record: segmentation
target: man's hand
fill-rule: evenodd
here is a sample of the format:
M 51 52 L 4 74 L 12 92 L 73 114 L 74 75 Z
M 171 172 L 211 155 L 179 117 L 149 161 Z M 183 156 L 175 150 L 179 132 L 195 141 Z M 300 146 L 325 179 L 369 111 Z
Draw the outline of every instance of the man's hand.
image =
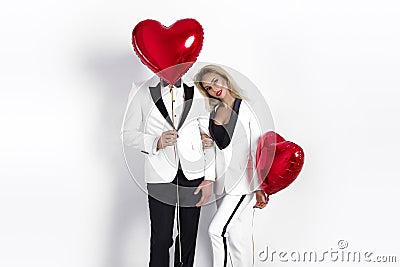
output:
M 202 143 L 203 147 L 203 149 L 211 148 L 214 144 L 213 140 L 206 134 L 201 134 Z
M 267 198 L 265 192 L 262 190 L 257 190 L 256 193 L 256 203 L 254 207 L 256 207 L 262 209 L 266 206 L 266 202 Z
M 167 146 L 174 146 L 177 140 L 178 135 L 176 130 L 170 130 L 162 133 L 162 134 L 158 140 L 157 145 L 157 150 L 165 148 Z
M 200 184 L 196 189 L 194 193 L 194 195 L 197 195 L 200 191 L 200 190 L 202 191 L 202 195 L 201 198 L 197 204 L 196 202 L 196 207 L 199 207 L 203 205 L 204 204 L 206 204 L 211 196 L 212 190 L 212 185 L 213 181 L 207 180 L 205 180 L 200 183 Z

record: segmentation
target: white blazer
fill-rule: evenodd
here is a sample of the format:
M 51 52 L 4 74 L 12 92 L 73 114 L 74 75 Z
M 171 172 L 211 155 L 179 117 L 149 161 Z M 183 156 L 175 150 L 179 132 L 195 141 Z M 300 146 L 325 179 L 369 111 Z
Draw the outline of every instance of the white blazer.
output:
M 203 177 L 207 180 L 215 180 L 215 164 L 212 158 L 212 151 L 204 151 L 202 147 L 201 132 L 208 134 L 209 113 L 208 102 L 193 85 L 191 86 L 183 83 L 184 95 L 185 99 L 181 118 L 177 127 L 178 137 L 175 150 L 173 146 L 168 146 L 157 151 L 154 149 L 155 143 L 164 131 L 173 130 L 172 122 L 161 96 L 160 78 L 155 76 L 146 82 L 136 90 L 131 91 L 125 114 L 121 132 L 121 137 L 123 141 L 124 145 L 138 149 L 146 155 L 144 165 L 145 182 L 150 183 L 167 183 L 172 182 L 176 175 L 179 161 L 183 172 L 187 179 L 191 180 Z
M 233 195 L 239 195 L 248 194 L 257 190 L 262 182 L 258 177 L 255 165 L 256 163 L 256 153 L 258 140 L 262 134 L 261 126 L 258 122 L 254 113 L 250 107 L 247 101 L 243 100 L 240 105 L 238 117 L 233 133 L 230 144 L 225 148 L 221 150 L 218 146 L 214 145 L 211 149 L 215 149 L 215 162 L 217 179 L 214 183 L 214 192 L 218 195 L 225 193 Z

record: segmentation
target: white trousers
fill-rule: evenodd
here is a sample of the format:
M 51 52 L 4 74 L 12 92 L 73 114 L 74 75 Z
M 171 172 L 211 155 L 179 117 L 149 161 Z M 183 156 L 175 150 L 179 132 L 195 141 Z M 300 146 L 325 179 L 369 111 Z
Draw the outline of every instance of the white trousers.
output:
M 254 193 L 251 194 L 243 195 L 227 195 L 217 200 L 217 211 L 209 227 L 209 235 L 212 243 L 213 255 L 213 267 L 227 267 L 229 260 L 233 267 L 252 267 L 254 262 L 253 253 L 253 238 L 252 234 L 253 224 L 253 206 L 252 204 Z

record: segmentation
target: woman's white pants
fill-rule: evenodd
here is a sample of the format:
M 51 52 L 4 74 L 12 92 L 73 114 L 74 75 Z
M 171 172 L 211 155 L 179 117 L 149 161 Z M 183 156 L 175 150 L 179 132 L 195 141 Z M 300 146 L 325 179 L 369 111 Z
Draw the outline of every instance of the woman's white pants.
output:
M 227 267 L 229 261 L 233 267 L 249 267 L 253 266 L 253 239 L 252 235 L 253 221 L 253 207 L 252 203 L 254 193 L 243 195 L 227 195 L 217 200 L 217 211 L 209 227 L 209 235 L 212 243 L 213 255 L 213 267 Z

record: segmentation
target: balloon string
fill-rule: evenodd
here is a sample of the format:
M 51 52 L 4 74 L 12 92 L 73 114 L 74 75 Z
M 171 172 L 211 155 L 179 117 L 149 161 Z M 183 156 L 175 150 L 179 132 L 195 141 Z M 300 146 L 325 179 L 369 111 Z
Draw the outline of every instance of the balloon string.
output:
M 180 259 L 179 265 L 182 266 L 183 266 L 182 257 L 182 252 L 181 235 L 180 230 L 181 232 L 180 217 L 180 199 L 179 194 L 178 175 L 177 177 L 176 187 L 177 201 L 177 215 L 178 233 L 179 253 L 179 261 Z M 174 117 L 174 96 L 172 88 L 174 87 L 170 83 L 169 87 L 171 95 L 171 109 L 172 123 L 174 128 L 175 128 Z M 176 142 L 174 145 L 174 151 L 175 161 L 176 159 Z
M 252 226 L 251 224 L 252 228 L 252 253 L 253 251 L 252 255 L 253 254 L 252 262 L 252 266 L 254 266 L 254 221 L 255 211 L 253 208 L 252 219 Z
M 181 239 L 181 235 L 180 230 L 181 232 L 180 217 L 180 199 L 179 194 L 178 175 L 177 178 L 176 186 L 177 202 L 177 215 L 178 233 L 179 251 L 179 253 L 180 265 L 183 266 L 182 259 L 182 248 Z
M 175 101 L 174 97 L 173 90 L 172 91 L 173 85 L 171 84 L 169 84 L 169 86 L 171 97 L 171 112 L 173 128 L 175 129 L 174 116 L 174 101 Z M 174 155 L 176 161 L 176 142 L 174 145 Z

